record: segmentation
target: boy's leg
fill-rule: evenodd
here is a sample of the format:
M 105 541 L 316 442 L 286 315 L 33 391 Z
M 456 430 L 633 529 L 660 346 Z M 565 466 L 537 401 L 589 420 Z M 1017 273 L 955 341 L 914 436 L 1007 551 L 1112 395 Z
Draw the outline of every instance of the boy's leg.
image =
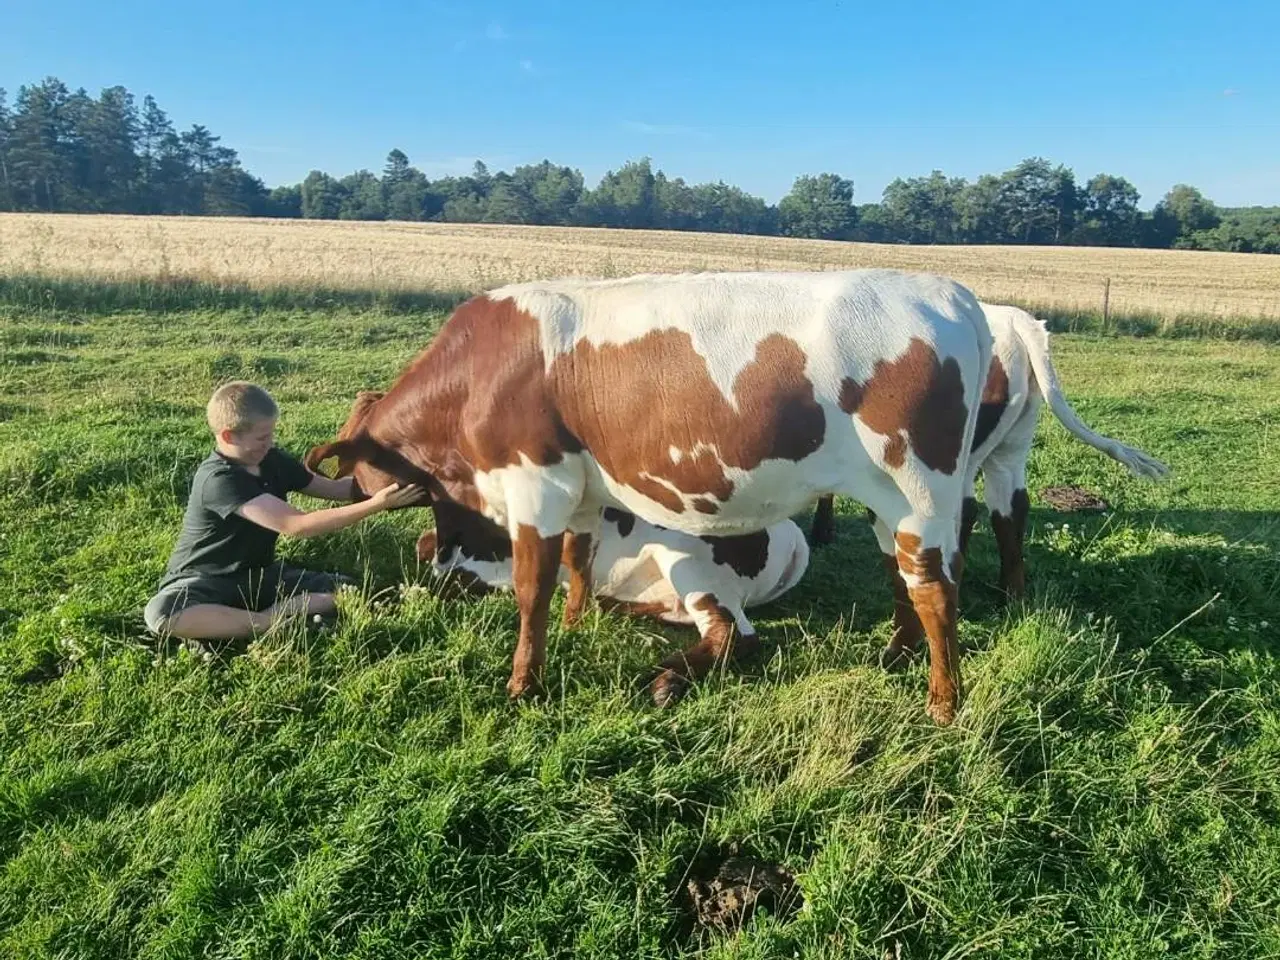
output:
M 345 575 L 312 571 L 281 564 L 271 568 L 275 581 L 272 594 L 276 597 L 276 608 L 286 607 L 304 614 L 309 618 L 313 616 L 331 617 L 337 613 L 335 594 L 341 586 L 357 586 L 357 581 Z
M 260 588 L 246 594 L 247 582 L 241 577 L 197 577 L 166 585 L 148 604 L 143 615 L 147 626 L 154 634 L 195 640 L 242 639 L 264 631 L 282 621 L 308 612 L 306 598 L 300 597 L 269 605 L 257 601 L 260 595 L 269 601 L 274 595 L 274 590 L 264 595 Z

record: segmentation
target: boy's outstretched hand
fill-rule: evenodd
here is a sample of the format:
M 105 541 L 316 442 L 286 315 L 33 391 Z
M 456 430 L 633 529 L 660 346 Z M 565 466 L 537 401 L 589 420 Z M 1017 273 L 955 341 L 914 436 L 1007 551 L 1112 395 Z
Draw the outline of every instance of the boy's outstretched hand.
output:
M 396 483 L 392 483 L 373 494 L 370 499 L 377 503 L 381 509 L 395 509 L 415 505 L 426 498 L 426 492 L 420 484 L 410 484 L 402 487 Z

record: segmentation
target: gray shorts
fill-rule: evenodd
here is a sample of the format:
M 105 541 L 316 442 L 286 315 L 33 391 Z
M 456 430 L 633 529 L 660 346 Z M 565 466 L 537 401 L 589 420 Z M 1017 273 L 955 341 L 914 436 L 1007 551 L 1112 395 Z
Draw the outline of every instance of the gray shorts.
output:
M 144 611 L 144 618 L 147 628 L 157 634 L 166 620 L 190 607 L 203 604 L 211 604 L 255 611 L 263 610 L 280 600 L 296 594 L 318 594 L 333 593 L 340 585 L 356 583 L 355 579 L 339 574 L 317 572 L 287 566 L 279 562 L 269 567 L 238 574 L 222 575 L 194 575 L 165 584 L 148 603 Z

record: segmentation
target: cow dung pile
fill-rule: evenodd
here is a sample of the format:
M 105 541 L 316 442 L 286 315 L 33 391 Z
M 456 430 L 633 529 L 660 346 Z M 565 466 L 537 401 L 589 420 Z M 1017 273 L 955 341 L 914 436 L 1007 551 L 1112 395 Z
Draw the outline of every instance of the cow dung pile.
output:
M 749 921 L 757 907 L 763 906 L 770 914 L 783 920 L 788 919 L 803 906 L 803 898 L 792 874 L 779 866 L 746 856 L 729 856 L 715 865 L 706 865 L 699 876 L 690 877 L 685 886 L 688 911 L 699 926 L 719 930 L 737 930 Z
M 1097 511 L 1107 510 L 1110 506 L 1107 502 L 1097 495 L 1076 485 L 1064 485 L 1043 488 L 1039 492 L 1039 497 L 1042 502 L 1060 512 Z

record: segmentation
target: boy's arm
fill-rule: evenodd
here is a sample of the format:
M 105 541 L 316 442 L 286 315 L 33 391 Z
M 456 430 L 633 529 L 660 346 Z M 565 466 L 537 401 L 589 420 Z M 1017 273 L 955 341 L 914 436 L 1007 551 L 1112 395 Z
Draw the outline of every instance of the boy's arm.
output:
M 402 487 L 392 484 L 362 502 L 310 512 L 300 511 L 285 501 L 270 494 L 260 494 L 237 508 L 236 512 L 249 521 L 283 535 L 300 538 L 311 537 L 339 530 L 352 525 L 369 516 L 387 509 L 413 505 L 423 499 L 424 491 L 417 485 Z
M 306 486 L 302 488 L 300 492 L 317 498 L 338 501 L 349 502 L 354 499 L 354 478 L 349 476 L 336 479 L 332 479 L 309 470 L 310 479 Z

